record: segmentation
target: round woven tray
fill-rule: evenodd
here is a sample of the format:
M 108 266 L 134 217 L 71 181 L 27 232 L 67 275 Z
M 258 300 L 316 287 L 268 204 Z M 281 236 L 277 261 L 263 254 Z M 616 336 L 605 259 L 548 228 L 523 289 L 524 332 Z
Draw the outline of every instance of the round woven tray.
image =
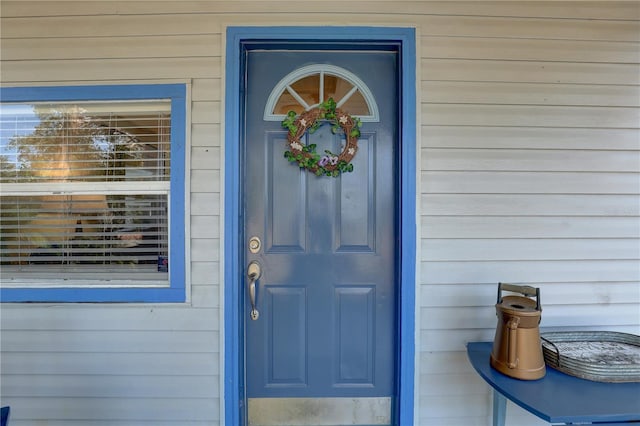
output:
M 625 333 L 613 332 L 588 332 L 550 332 L 541 334 L 543 355 L 547 365 L 567 374 L 594 381 L 607 382 L 640 382 L 640 336 Z

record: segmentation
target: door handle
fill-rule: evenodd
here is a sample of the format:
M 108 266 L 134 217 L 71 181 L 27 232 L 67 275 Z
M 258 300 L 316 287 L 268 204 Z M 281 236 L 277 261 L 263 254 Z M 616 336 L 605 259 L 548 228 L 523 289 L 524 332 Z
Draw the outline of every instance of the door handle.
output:
M 258 319 L 259 313 L 256 307 L 256 283 L 261 275 L 261 269 L 260 264 L 256 261 L 252 261 L 248 266 L 247 272 L 248 280 L 247 284 L 251 306 L 250 317 L 254 321 Z

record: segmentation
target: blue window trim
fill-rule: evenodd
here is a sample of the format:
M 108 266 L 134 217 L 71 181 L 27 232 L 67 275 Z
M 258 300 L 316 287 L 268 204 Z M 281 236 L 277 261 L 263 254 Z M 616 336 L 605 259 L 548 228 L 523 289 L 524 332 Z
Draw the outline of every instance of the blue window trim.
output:
M 397 398 L 395 402 L 395 424 L 410 425 L 414 423 L 415 350 L 416 252 L 417 230 L 416 207 L 416 38 L 415 28 L 371 27 L 228 27 L 226 43 L 225 132 L 225 229 L 224 318 L 224 395 L 225 425 L 241 425 L 240 402 L 242 395 L 242 357 L 243 347 L 240 315 L 242 303 L 241 281 L 244 267 L 240 263 L 241 207 L 240 145 L 241 129 L 240 102 L 241 55 L 243 42 L 266 40 L 280 41 L 293 40 L 323 41 L 390 41 L 400 43 L 401 69 L 401 155 L 402 159 L 401 186 L 401 276 L 400 313 L 398 334 L 400 350 L 396 368 L 398 379 Z
M 138 100 L 171 99 L 171 170 L 170 193 L 170 252 L 169 287 L 116 287 L 102 288 L 80 287 L 0 288 L 0 302 L 15 302 L 184 302 L 186 297 L 185 290 L 185 209 L 186 91 L 186 84 L 159 84 L 157 85 L 118 85 L 39 87 L 18 87 L 0 88 L 0 99 L 4 102 L 88 101 L 119 100 Z

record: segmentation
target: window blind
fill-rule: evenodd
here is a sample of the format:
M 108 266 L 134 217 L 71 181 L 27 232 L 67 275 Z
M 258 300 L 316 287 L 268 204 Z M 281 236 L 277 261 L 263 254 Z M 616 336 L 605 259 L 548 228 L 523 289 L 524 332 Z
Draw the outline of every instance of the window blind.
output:
M 120 275 L 128 280 L 168 279 L 168 211 L 170 176 L 171 110 L 168 101 L 3 104 L 0 110 L 0 182 L 2 189 L 0 200 L 0 257 L 3 279 L 20 279 L 55 272 L 55 279 L 72 279 L 76 277 L 111 279 Z
M 0 183 L 20 182 L 67 181 L 169 180 L 170 126 L 170 103 L 164 102 L 143 103 L 139 102 L 98 104 L 88 103 L 71 105 L 63 104 L 4 105 L 1 112 L 2 143 L 0 153 L 2 164 Z

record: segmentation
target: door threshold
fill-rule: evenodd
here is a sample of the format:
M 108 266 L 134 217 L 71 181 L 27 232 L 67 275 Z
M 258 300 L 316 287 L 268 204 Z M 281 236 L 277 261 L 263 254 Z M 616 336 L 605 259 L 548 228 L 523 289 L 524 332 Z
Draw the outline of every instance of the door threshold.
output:
M 345 425 L 370 426 L 391 425 L 391 397 L 371 397 L 355 398 L 351 397 L 335 398 L 248 398 L 248 417 L 250 426 L 341 426 Z

